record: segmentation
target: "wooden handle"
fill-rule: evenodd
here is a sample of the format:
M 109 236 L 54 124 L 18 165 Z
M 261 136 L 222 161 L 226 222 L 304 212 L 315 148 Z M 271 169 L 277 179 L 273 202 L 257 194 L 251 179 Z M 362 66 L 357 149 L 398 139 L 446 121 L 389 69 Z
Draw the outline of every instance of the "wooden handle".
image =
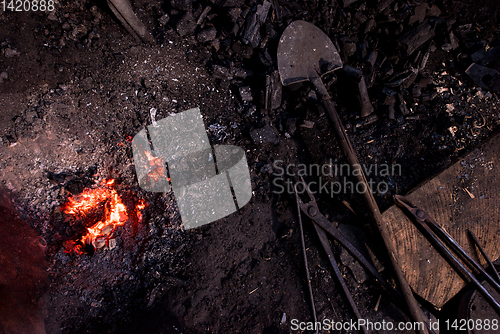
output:
M 320 78 L 318 77 L 310 80 L 316 89 L 322 105 L 329 117 L 334 127 L 335 134 L 340 144 L 342 150 L 352 169 L 358 183 L 363 183 L 365 187 L 363 195 L 365 203 L 368 207 L 370 213 L 383 240 L 391 261 L 391 265 L 404 298 L 410 315 L 413 320 L 423 324 L 423 328 L 417 331 L 421 334 L 428 334 L 422 314 L 412 292 L 410 287 L 403 274 L 401 269 L 396 261 L 394 248 L 387 230 L 386 225 L 368 183 L 364 172 L 360 165 L 354 150 L 348 138 L 339 116 L 334 107 L 327 90 Z

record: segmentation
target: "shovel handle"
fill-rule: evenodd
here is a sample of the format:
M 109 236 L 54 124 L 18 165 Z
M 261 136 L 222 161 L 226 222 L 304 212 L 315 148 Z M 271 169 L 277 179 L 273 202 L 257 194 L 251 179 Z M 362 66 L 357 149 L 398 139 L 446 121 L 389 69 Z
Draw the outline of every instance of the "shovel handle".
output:
M 364 173 L 360 165 L 354 150 L 348 138 L 339 116 L 335 109 L 328 92 L 320 77 L 316 77 L 311 80 L 321 101 L 321 103 L 333 124 L 335 133 L 344 154 L 353 171 L 353 175 L 355 175 L 358 183 L 364 184 L 365 190 L 363 194 L 364 200 L 377 227 L 381 235 L 390 258 L 392 268 L 395 274 L 399 286 L 401 290 L 411 317 L 415 321 L 425 325 L 417 331 L 421 334 L 428 334 L 421 311 L 414 297 L 410 287 L 404 276 L 402 271 L 397 262 L 395 256 L 395 251 L 384 221 Z

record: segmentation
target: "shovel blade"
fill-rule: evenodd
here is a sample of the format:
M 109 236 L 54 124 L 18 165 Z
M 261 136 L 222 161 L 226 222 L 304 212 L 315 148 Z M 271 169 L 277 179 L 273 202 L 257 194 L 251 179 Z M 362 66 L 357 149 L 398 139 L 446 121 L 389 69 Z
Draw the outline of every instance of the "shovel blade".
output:
M 330 39 L 324 32 L 314 25 L 305 21 L 298 20 L 291 23 L 284 31 L 279 42 L 277 60 L 281 81 L 284 86 L 316 78 L 333 71 L 342 67 L 342 61 L 338 52 Z

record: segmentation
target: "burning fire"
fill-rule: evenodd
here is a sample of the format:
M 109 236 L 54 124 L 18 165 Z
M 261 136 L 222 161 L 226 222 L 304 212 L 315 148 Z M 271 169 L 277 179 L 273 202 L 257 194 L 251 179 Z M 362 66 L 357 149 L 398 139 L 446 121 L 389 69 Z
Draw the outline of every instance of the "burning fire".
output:
M 153 157 L 149 151 L 144 151 L 149 163 L 149 165 L 153 167 L 153 170 L 151 171 L 147 174 L 148 180 L 148 181 L 153 180 L 157 182 L 162 178 L 166 177 L 165 173 L 166 169 L 165 168 L 165 164 L 164 160 L 160 157 Z M 167 181 L 170 181 L 169 177 Z
M 101 187 L 93 189 L 85 189 L 82 194 L 75 197 L 70 197 L 61 210 L 65 213 L 80 218 L 86 217 L 102 205 L 104 205 L 104 218 L 91 226 L 87 228 L 87 233 L 80 238 L 81 245 L 75 244 L 74 250 L 78 253 L 83 253 L 83 245 L 88 244 L 92 245 L 96 249 L 106 246 L 110 248 L 115 248 L 116 242 L 113 237 L 113 233 L 117 227 L 125 224 L 129 218 L 127 208 L 123 203 L 120 196 L 114 188 L 114 179 L 102 182 Z M 138 221 L 142 220 L 143 215 L 142 211 L 145 207 L 144 200 L 141 199 L 136 205 L 136 210 Z

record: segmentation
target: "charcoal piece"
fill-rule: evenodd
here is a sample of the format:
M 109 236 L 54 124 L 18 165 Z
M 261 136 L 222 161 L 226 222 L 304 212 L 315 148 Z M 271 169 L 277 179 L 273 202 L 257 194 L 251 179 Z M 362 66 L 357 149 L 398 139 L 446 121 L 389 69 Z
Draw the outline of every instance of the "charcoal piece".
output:
M 378 118 L 377 114 L 372 114 L 365 117 L 363 118 L 355 124 L 355 128 L 361 128 L 374 123 L 378 120 L 379 116 Z
M 412 69 L 402 72 L 398 73 L 388 81 L 390 82 L 385 84 L 387 85 L 385 86 L 392 87 L 396 87 L 403 86 L 407 88 L 408 87 L 414 82 L 418 73 L 418 69 Z
M 452 18 L 450 18 L 445 21 L 446 27 L 446 28 L 448 32 L 451 31 L 451 30 L 453 26 L 456 22 L 456 20 Z
M 387 106 L 388 111 L 389 119 L 395 119 L 395 111 L 394 106 L 396 103 L 396 95 L 395 97 L 396 92 L 392 91 L 393 93 L 392 95 L 388 95 L 384 100 L 383 105 Z
M 210 41 L 212 41 L 216 38 L 217 32 L 218 31 L 214 28 L 216 27 L 213 27 L 209 28 L 199 32 L 196 37 L 198 41 L 198 42 L 202 43 Z
M 398 93 L 398 107 L 402 115 L 405 116 L 409 114 L 410 112 L 407 107 L 406 103 L 402 94 L 400 93 Z
M 481 57 L 479 62 L 474 61 L 480 65 L 494 69 L 500 72 L 500 47 L 490 48 L 487 52 L 485 52 L 483 57 Z
M 172 8 L 184 11 L 191 11 L 192 9 L 192 0 L 170 0 L 170 4 Z
M 471 57 L 472 61 L 475 63 L 481 64 L 482 59 L 486 56 L 486 52 L 482 47 L 481 49 L 472 54 Z
M 380 2 L 379 2 L 377 6 L 377 12 L 382 12 L 392 4 L 394 0 L 384 0 Z
M 197 21 L 197 25 L 201 25 L 201 24 L 203 21 L 207 16 L 211 9 L 211 6 L 207 6 L 202 12 L 199 16 Z
M 243 101 L 247 102 L 251 102 L 253 99 L 251 88 L 248 86 L 241 86 L 243 87 L 239 87 L 239 94 L 242 100 Z
M 382 94 L 383 93 L 388 96 L 391 97 L 395 95 L 396 93 L 397 92 L 393 90 L 386 87 L 385 86 L 382 90 Z
M 239 31 L 240 31 L 241 26 L 237 23 L 236 22 L 233 26 L 232 31 L 231 29 L 231 34 L 235 36 L 237 36 Z
M 210 42 L 212 43 L 210 43 L 215 50 L 218 51 L 219 51 L 220 47 L 220 41 L 217 39 L 214 40 Z
M 390 105 L 389 107 L 388 105 L 388 118 L 392 120 L 395 119 L 395 111 L 394 106 Z
M 473 80 L 476 85 L 488 90 L 491 90 L 499 93 L 498 88 L 498 84 L 500 76 L 499 72 L 493 69 L 489 68 L 473 63 L 466 70 L 466 72 L 471 79 Z
M 341 70 L 344 72 L 350 76 L 350 77 L 355 79 L 358 80 L 362 74 L 362 71 L 352 66 L 348 65 L 347 65 Z
M 266 109 L 271 110 L 275 110 L 281 106 L 282 98 L 282 87 L 278 71 L 276 70 L 271 74 L 266 77 L 266 88 L 265 103 Z
M 449 34 L 450 44 L 452 49 L 455 50 L 459 47 L 459 44 L 457 39 L 453 33 L 454 32 L 450 32 Z
M 365 42 L 363 43 L 359 43 L 358 46 L 358 50 L 359 58 L 363 59 L 366 58 L 367 54 L 367 43 Z
M 373 113 L 374 109 L 370 101 L 369 95 L 367 89 L 365 81 L 363 76 L 362 76 L 359 83 L 358 84 L 360 103 L 361 109 L 361 117 L 366 117 L 371 114 Z
M 429 50 L 423 54 L 419 62 L 418 66 L 418 70 L 421 71 L 425 68 L 426 65 L 430 55 L 430 51 Z
M 256 14 L 260 25 L 264 24 L 267 18 L 269 11 L 271 7 L 271 3 L 269 1 L 265 1 L 261 4 L 263 5 L 257 5 Z
M 113 53 L 113 55 L 115 58 L 116 59 L 120 61 L 124 60 L 125 58 L 125 56 L 120 52 L 116 53 Z
M 246 22 L 245 29 L 243 33 L 242 39 L 245 44 L 250 44 L 254 49 L 259 45 L 261 40 L 260 29 L 261 25 L 266 21 L 269 10 L 271 6 L 271 3 L 265 0 L 262 5 L 257 5 L 256 11 L 248 16 Z
M 245 45 L 242 49 L 241 56 L 246 59 L 250 59 L 252 57 L 254 50 L 250 45 Z
M 396 102 L 396 95 L 395 97 L 396 92 L 394 92 L 394 95 L 387 95 L 384 100 L 383 105 L 390 106 L 394 106 Z
M 247 7 L 245 7 L 242 11 L 240 15 L 241 17 L 241 18 L 245 19 L 250 13 L 251 9 Z
M 280 5 L 278 0 L 270 0 L 272 4 L 272 7 L 276 16 L 277 21 L 280 22 L 282 21 L 282 6 Z
M 422 94 L 420 85 L 417 82 L 413 87 L 411 91 L 414 98 L 415 97 L 420 97 Z
M 178 32 L 180 36 L 185 36 L 194 32 L 196 28 L 196 23 L 194 18 L 191 12 L 186 12 L 177 23 L 177 32 Z
M 223 0 L 219 5 L 222 7 L 237 7 L 239 8 L 243 6 L 245 1 L 243 0 Z
M 231 73 L 229 68 L 218 65 L 213 65 L 212 69 L 213 71 L 213 77 L 217 79 L 229 80 L 233 79 L 233 77 Z
M 195 10 L 192 11 L 193 17 L 199 17 L 202 13 L 204 9 L 202 5 L 200 4 L 199 3 Z
M 268 49 L 266 47 L 267 42 L 268 42 L 270 37 L 268 35 L 264 35 L 266 36 L 261 40 L 260 44 L 260 48 L 264 49 Z
M 307 95 L 307 97 L 313 101 L 317 101 L 318 99 L 317 94 L 315 90 L 310 90 Z
M 441 49 L 447 52 L 457 49 L 459 46 L 458 41 L 453 32 L 449 32 L 447 40 L 441 47 Z
M 168 22 L 170 19 L 169 15 L 168 14 L 164 14 L 164 15 L 160 17 L 158 21 L 161 24 L 159 25 L 165 26 Z
M 270 143 L 275 144 L 275 145 L 279 143 L 279 140 L 274 131 L 270 126 L 266 124 L 263 128 L 256 129 L 250 132 L 250 135 L 252 139 L 255 144 L 261 144 Z
M 473 31 L 472 24 L 470 23 L 462 25 L 461 25 L 456 28 L 455 31 L 461 39 L 466 39 L 467 37 L 467 35 L 471 34 Z
M 438 6 L 434 5 L 432 5 L 432 7 L 427 11 L 426 16 L 429 17 L 436 17 L 440 16 L 441 12 L 441 11 Z
M 297 127 L 296 124 L 297 122 L 296 118 L 290 118 L 286 120 L 286 129 L 288 133 L 292 136 L 294 136 L 296 132 Z
M 273 64 L 272 58 L 271 57 L 266 47 L 263 52 L 259 52 L 258 57 L 259 55 L 259 59 L 262 64 L 267 67 L 271 67 Z
M 357 48 L 356 43 L 348 41 L 341 41 L 341 48 L 342 54 L 346 59 L 352 56 L 356 53 Z
M 498 94 L 500 94 L 500 75 L 498 74 L 496 75 L 494 75 L 491 79 L 487 80 L 486 81 L 486 82 L 490 88 L 490 90 Z
M 231 49 L 237 54 L 239 54 L 241 51 L 242 47 L 240 42 L 239 41 L 236 41 L 231 45 Z
M 386 83 L 386 86 L 389 87 L 398 87 L 404 84 L 410 77 L 413 72 L 414 71 L 409 70 L 405 70 L 407 71 L 397 73 L 391 78 L 390 78 L 388 83 Z
M 367 21 L 364 29 L 364 33 L 365 35 L 372 31 L 377 25 L 376 21 L 373 19 L 371 19 Z
M 361 24 L 362 24 L 367 21 L 367 17 L 361 12 L 357 11 L 354 16 L 354 19 L 360 23 Z
M 271 164 L 268 164 L 264 165 L 264 166 L 260 168 L 260 172 L 262 173 L 266 173 L 270 175 L 273 173 L 273 169 Z
M 447 43 L 444 43 L 441 47 L 442 50 L 446 52 L 448 52 L 452 50 L 452 47 L 450 43 L 446 42 Z
M 383 74 L 386 76 L 389 76 L 393 74 L 394 72 L 394 68 L 392 63 L 390 60 L 386 60 L 383 65 L 381 69 Z
M 342 7 L 345 8 L 349 6 L 358 0 L 341 0 L 342 4 Z
M 373 68 L 376 62 L 378 56 L 378 52 L 376 50 L 372 50 L 368 55 L 366 58 L 366 62 Z
M 416 22 L 421 23 L 422 23 L 425 18 L 427 9 L 428 9 L 428 4 L 426 3 L 422 3 L 422 4 L 414 8 L 414 15 L 412 15 L 409 19 L 408 24 L 411 25 Z
M 258 23 L 258 19 L 256 13 L 250 14 L 247 18 L 245 26 L 243 33 L 242 39 L 245 44 L 249 44 L 254 48 L 255 48 L 260 44 L 261 38 L 260 31 L 259 33 L 260 26 Z
M 231 22 L 235 23 L 240 16 L 241 12 L 242 14 L 242 9 L 238 7 L 236 8 L 231 8 L 228 13 L 229 16 L 231 20 Z
M 275 30 L 272 23 L 268 21 L 265 25 L 265 31 L 266 35 L 268 35 L 271 40 L 274 40 L 278 38 L 279 36 L 278 32 Z
M 435 92 L 424 92 L 426 93 L 422 93 L 422 101 L 426 102 L 434 100 L 437 96 L 437 93 Z
M 245 69 L 241 68 L 232 68 L 231 71 L 231 73 L 234 78 L 245 79 L 253 75 L 253 72 L 250 70 Z
M 414 52 L 423 44 L 431 39 L 435 34 L 435 30 L 433 26 L 427 21 L 425 21 L 416 28 L 414 30 L 410 31 L 398 39 L 398 42 L 404 46 L 406 52 L 406 56 L 410 55 Z
M 343 69 L 343 73 L 345 73 L 346 77 L 353 81 L 354 84 L 357 89 L 356 93 L 356 97 L 359 105 L 361 117 L 365 117 L 371 114 L 374 110 L 369 97 L 365 80 L 362 71 L 347 64 Z
M 420 85 L 421 89 L 426 89 L 428 85 L 432 84 L 433 82 L 432 78 L 428 77 L 422 77 L 419 82 L 419 87 Z

